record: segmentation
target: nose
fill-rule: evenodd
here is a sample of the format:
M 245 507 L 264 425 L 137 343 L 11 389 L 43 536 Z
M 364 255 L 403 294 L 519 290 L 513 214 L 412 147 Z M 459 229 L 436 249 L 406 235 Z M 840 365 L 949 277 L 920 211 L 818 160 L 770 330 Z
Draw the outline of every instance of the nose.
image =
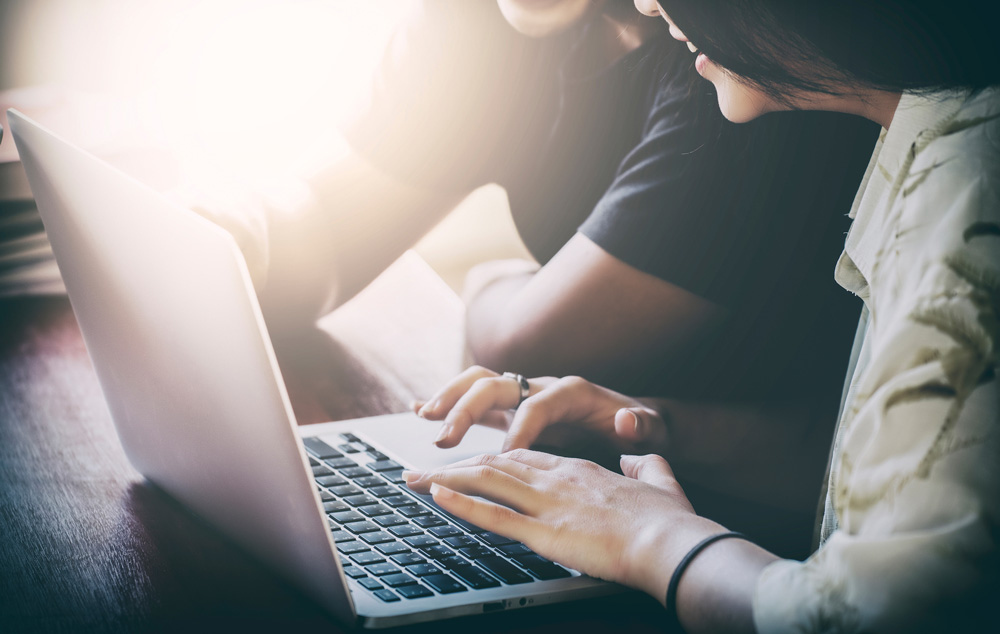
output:
M 634 0 L 635 7 L 642 14 L 652 17 L 658 17 L 660 14 L 660 9 L 656 0 Z

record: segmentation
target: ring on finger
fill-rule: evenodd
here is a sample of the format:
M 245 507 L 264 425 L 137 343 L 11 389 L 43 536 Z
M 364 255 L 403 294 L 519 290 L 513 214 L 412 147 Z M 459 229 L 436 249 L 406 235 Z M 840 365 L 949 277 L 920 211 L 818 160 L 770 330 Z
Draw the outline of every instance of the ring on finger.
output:
M 502 376 L 513 380 L 516 382 L 519 390 L 519 398 L 517 404 L 510 409 L 516 410 L 530 395 L 530 387 L 527 379 L 523 375 L 511 372 L 504 372 Z

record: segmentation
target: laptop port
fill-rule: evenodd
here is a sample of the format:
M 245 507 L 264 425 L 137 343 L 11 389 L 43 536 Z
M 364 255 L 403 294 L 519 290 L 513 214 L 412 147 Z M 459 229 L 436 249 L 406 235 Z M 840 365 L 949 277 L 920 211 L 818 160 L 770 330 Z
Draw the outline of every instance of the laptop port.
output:
M 500 601 L 496 602 L 485 603 L 483 606 L 483 612 L 485 613 L 498 611 L 502 610 L 506 607 L 504 601 Z

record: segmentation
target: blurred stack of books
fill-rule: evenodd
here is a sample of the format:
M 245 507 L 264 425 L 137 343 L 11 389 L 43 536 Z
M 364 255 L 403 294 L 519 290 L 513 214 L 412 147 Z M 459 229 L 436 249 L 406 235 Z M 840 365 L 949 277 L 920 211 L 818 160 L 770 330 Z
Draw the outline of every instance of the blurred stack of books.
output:
M 31 294 L 53 294 L 66 293 L 63 284 L 25 175 L 8 128 L 5 113 L 2 119 L 4 134 L 0 146 L 0 297 Z

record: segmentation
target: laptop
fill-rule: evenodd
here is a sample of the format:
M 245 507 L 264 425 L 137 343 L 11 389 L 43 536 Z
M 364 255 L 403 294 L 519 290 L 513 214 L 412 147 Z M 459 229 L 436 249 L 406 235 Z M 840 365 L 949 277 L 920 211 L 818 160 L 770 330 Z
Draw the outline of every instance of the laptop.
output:
M 13 109 L 8 111 L 10 128 L 121 443 L 130 462 L 145 477 L 213 525 L 347 624 L 379 628 L 598 596 L 621 591 L 620 586 L 584 576 L 532 553 L 527 547 L 448 515 L 428 498 L 409 491 L 399 475 L 403 468 L 426 469 L 500 448 L 502 433 L 476 426 L 458 449 L 442 451 L 431 444 L 439 425 L 405 414 L 297 427 L 243 257 L 229 233 L 60 138 Z

